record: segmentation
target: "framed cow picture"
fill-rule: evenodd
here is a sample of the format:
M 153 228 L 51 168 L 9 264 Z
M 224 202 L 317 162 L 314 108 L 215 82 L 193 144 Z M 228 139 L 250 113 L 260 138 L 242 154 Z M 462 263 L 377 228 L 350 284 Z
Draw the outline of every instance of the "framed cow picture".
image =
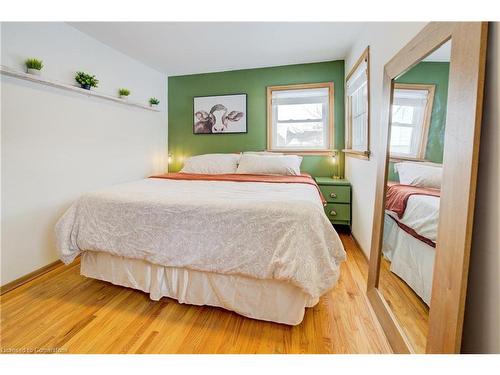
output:
M 247 94 L 231 94 L 229 95 L 209 96 L 193 97 L 193 104 L 194 120 L 193 127 L 193 134 L 218 134 L 241 133 L 247 133 Z

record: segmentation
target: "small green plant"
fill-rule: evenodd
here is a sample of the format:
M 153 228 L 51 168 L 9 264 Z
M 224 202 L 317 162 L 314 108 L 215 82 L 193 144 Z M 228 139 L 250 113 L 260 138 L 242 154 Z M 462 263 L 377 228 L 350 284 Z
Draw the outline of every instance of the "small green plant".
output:
M 158 105 L 160 102 L 157 98 L 153 97 L 149 99 L 150 106 L 151 105 Z
M 25 61 L 25 62 L 27 69 L 31 69 L 40 70 L 43 68 L 43 61 L 35 58 L 30 58 Z
M 119 96 L 129 96 L 130 94 L 130 90 L 129 90 L 125 88 L 121 88 L 118 90 Z
M 82 88 L 89 89 L 92 87 L 98 87 L 99 80 L 94 76 L 96 75 L 91 75 L 84 72 L 77 72 L 75 76 L 75 80 L 80 84 Z

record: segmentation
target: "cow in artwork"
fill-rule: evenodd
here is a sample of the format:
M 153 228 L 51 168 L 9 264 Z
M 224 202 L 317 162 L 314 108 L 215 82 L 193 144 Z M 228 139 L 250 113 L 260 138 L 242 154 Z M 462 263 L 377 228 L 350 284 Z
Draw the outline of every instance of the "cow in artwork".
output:
M 194 126 L 194 131 L 196 134 L 207 133 L 205 134 L 214 133 L 223 133 L 227 131 L 230 122 L 237 122 L 244 116 L 244 112 L 232 111 L 228 113 L 228 109 L 222 104 L 215 104 L 208 113 L 202 110 L 196 112 L 195 114 L 196 122 Z

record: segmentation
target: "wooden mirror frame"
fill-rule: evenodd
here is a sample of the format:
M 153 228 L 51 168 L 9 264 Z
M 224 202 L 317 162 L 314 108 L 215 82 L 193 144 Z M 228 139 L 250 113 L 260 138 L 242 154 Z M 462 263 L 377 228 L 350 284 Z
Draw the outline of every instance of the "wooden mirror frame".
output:
M 449 84 L 443 162 L 443 175 L 434 274 L 432 289 L 429 319 L 429 328 L 426 347 L 426 353 L 459 353 L 461 344 L 464 311 L 475 199 L 485 68 L 487 33 L 487 22 L 434 22 L 429 24 L 392 58 L 384 67 L 383 90 L 383 101 L 381 113 L 380 150 L 386 150 L 378 159 L 375 204 L 367 292 L 368 298 L 394 351 L 398 353 L 413 353 L 413 349 L 378 287 L 379 282 L 385 206 L 385 188 L 387 181 L 389 156 L 389 129 L 391 121 L 392 92 L 395 78 L 406 72 L 450 39 L 452 43 L 449 76 Z

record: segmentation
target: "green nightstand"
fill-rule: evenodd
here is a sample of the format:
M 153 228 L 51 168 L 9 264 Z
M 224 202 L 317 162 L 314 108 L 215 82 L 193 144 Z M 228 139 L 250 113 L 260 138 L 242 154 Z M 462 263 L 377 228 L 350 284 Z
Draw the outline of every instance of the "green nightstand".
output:
M 351 223 L 351 184 L 346 179 L 334 179 L 330 177 L 315 177 L 315 179 L 327 203 L 324 209 L 327 216 L 332 223 L 338 225 L 346 225 L 350 227 Z

